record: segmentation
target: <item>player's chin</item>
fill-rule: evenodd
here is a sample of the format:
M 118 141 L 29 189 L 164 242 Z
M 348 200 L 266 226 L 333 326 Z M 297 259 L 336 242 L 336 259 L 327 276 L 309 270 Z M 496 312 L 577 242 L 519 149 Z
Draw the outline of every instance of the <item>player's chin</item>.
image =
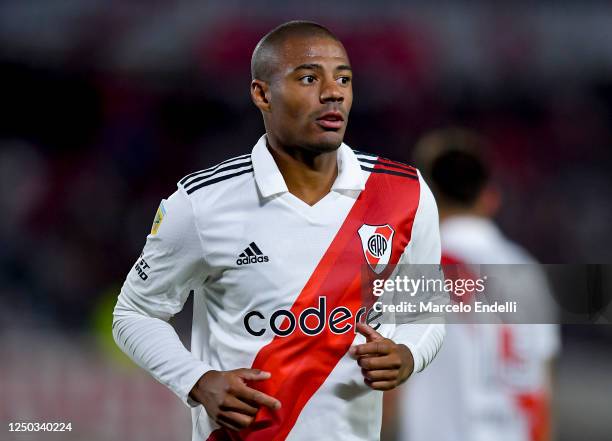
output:
M 318 133 L 314 138 L 311 144 L 311 149 L 322 153 L 335 151 L 339 148 L 343 141 L 344 134 L 344 130 L 340 130 L 334 131 L 329 130 Z

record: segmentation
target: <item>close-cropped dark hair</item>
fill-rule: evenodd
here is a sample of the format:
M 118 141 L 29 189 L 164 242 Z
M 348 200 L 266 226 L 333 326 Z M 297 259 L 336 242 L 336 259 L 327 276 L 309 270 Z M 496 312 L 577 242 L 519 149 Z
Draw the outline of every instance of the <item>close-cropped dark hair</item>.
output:
M 479 136 L 469 131 L 461 129 L 449 129 L 431 133 L 419 142 L 415 150 L 415 162 L 434 192 L 435 196 L 455 205 L 470 206 L 475 202 L 489 181 L 490 172 L 483 156 L 483 143 Z
M 266 34 L 257 44 L 253 52 L 251 62 L 251 71 L 252 79 L 256 79 L 269 82 L 274 72 L 276 61 L 275 55 L 277 51 L 288 38 L 297 37 L 327 37 L 339 42 L 337 37 L 328 29 L 322 25 L 311 21 L 291 21 L 278 26 Z
M 488 179 L 488 173 L 484 165 L 480 159 L 474 155 L 465 151 L 455 150 L 449 150 L 436 158 L 432 164 L 431 169 L 431 181 L 437 191 L 448 200 L 463 205 L 470 205 L 474 203 L 485 186 Z

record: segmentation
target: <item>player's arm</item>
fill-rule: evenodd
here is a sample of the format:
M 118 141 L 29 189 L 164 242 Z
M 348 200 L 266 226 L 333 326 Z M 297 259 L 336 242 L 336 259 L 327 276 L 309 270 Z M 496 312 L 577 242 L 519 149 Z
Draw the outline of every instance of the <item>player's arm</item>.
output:
M 182 401 L 191 406 L 199 404 L 189 399 L 189 393 L 193 386 L 203 374 L 211 370 L 211 366 L 198 359 L 184 347 L 174 329 L 167 321 L 181 310 L 190 291 L 202 281 L 204 265 L 200 243 L 194 223 L 191 205 L 182 192 L 177 192 L 162 202 L 156 216 L 156 224 L 148 236 L 143 252 L 131 269 L 122 287 L 113 315 L 113 335 L 118 346 L 139 365 L 146 370 L 157 380 L 172 390 Z
M 168 320 L 181 310 L 190 291 L 201 286 L 206 276 L 206 266 L 190 200 L 179 190 L 161 205 L 156 218 L 157 226 L 148 237 L 142 254 L 130 272 L 123 286 L 114 312 L 113 333 L 116 342 L 123 351 L 161 383 L 167 386 L 187 404 L 194 407 L 202 403 L 210 417 L 220 425 L 236 430 L 246 427 L 251 423 L 259 407 L 263 405 L 275 409 L 281 406 L 277 400 L 247 386 L 245 381 L 260 381 L 269 378 L 269 374 L 253 369 L 239 369 L 231 371 L 218 371 L 196 357 L 184 347 Z
M 439 266 L 441 259 L 441 246 L 438 211 L 435 199 L 429 187 L 419 172 L 420 194 L 420 199 L 413 227 L 412 239 L 404 253 L 402 261 L 410 265 L 420 265 L 420 272 L 428 278 L 444 277 Z M 397 325 L 392 337 L 393 341 L 408 347 L 413 356 L 414 362 L 413 372 L 420 372 L 433 360 L 443 344 L 445 334 L 444 315 L 430 315 L 426 317 L 419 313 L 413 321 Z M 448 296 L 428 297 L 429 293 L 416 293 L 420 300 L 425 301 L 430 300 L 437 303 L 444 303 L 448 301 Z
M 431 362 L 441 347 L 445 333 L 443 317 L 428 316 L 424 321 L 423 317 L 415 316 L 398 324 L 390 338 L 385 338 L 366 325 L 359 325 L 357 330 L 366 337 L 366 343 L 351 348 L 350 354 L 357 359 L 367 384 L 375 390 L 389 390 L 406 381 L 413 372 L 419 372 Z M 400 266 L 410 264 L 428 264 L 427 271 L 437 273 L 441 257 L 441 250 L 438 213 L 434 197 L 427 185 L 419 174 L 420 188 L 420 199 L 412 230 L 412 239 L 406 248 L 399 262 Z

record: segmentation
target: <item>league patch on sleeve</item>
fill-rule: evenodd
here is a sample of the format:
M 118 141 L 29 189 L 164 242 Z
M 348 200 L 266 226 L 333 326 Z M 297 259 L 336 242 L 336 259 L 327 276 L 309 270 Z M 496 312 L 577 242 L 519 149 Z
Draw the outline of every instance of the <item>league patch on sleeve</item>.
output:
M 151 231 L 151 235 L 156 235 L 163 219 L 165 215 L 166 211 L 164 207 L 164 202 L 163 199 L 157 210 L 152 226 Z

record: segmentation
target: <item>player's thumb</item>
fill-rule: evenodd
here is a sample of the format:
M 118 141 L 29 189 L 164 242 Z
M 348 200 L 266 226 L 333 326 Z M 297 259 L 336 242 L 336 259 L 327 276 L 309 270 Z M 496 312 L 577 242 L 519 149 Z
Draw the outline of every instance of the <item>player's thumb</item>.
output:
M 357 331 L 366 338 L 366 341 L 373 341 L 382 340 L 385 338 L 370 326 L 364 323 L 358 322 L 356 326 Z

